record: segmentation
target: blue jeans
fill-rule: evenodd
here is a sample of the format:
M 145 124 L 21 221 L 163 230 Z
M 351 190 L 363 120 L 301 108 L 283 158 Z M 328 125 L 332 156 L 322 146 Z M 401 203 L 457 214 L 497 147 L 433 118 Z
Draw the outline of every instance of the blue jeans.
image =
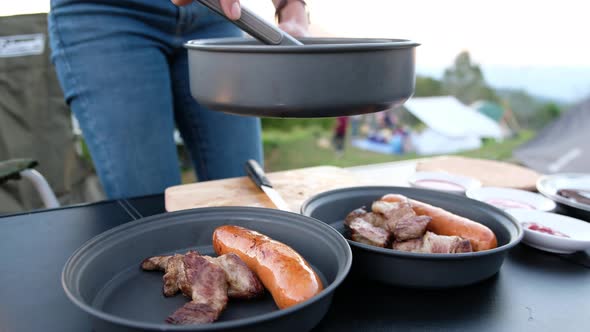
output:
M 52 0 L 49 21 L 50 40 L 53 60 L 67 101 L 78 120 L 106 194 L 110 198 L 115 198 L 162 193 L 166 187 L 180 184 L 180 169 L 173 132 L 176 125 L 190 153 L 199 180 L 210 180 L 244 175 L 243 164 L 248 159 L 263 161 L 259 118 L 236 116 L 210 110 L 198 104 L 190 94 L 186 50 L 183 45 L 187 40 L 241 35 L 240 31 L 221 17 L 201 5 L 193 4 L 179 9 L 168 0 L 104 0 L 100 1 L 66 0 Z

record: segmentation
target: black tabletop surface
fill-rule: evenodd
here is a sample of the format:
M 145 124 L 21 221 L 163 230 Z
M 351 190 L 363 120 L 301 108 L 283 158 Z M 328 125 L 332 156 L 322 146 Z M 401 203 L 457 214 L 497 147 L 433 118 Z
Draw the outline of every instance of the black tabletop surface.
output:
M 511 251 L 498 274 L 483 282 L 471 286 L 446 290 L 422 290 L 397 288 L 350 278 L 337 290 L 331 309 L 314 331 L 588 331 L 590 327 L 590 272 L 587 252 L 578 253 L 573 258 L 544 253 L 521 244 Z M 0 218 L 0 332 L 11 331 L 92 331 L 88 317 L 69 302 L 62 289 L 60 281 L 61 270 L 70 254 L 90 238 L 110 228 L 135 219 L 164 212 L 163 195 L 152 196 L 16 215 Z

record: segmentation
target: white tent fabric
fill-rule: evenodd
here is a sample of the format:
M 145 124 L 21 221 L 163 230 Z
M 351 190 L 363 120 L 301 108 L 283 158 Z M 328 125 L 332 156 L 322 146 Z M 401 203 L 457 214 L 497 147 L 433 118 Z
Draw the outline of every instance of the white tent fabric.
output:
M 494 138 L 499 139 L 503 137 L 501 127 L 495 122 L 486 116 L 463 104 L 453 96 L 443 96 L 439 97 L 426 97 L 412 98 L 406 102 L 404 106 L 407 110 L 440 135 L 453 138 Z
M 482 144 L 480 138 L 474 136 L 458 137 L 451 137 L 443 135 L 432 129 L 428 128 L 418 134 L 412 134 L 410 139 L 416 153 L 421 155 L 447 154 L 476 149 L 480 148 Z

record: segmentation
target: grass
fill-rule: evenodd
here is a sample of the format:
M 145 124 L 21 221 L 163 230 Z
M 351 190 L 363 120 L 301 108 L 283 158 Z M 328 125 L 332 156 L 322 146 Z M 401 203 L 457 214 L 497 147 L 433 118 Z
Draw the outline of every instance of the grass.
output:
M 265 154 L 265 168 L 268 172 L 322 165 L 331 165 L 345 167 L 404 160 L 422 157 L 412 153 L 401 155 L 386 155 L 358 149 L 351 146 L 348 141 L 343 156 L 338 156 L 334 150 L 328 146 L 330 133 L 317 128 L 307 129 L 298 128 L 289 132 L 265 131 L 263 135 Z M 530 131 L 522 131 L 515 137 L 500 142 L 486 141 L 480 149 L 458 153 L 458 155 L 477 158 L 512 161 L 512 150 L 534 137 L 534 133 Z
M 414 153 L 399 155 L 387 155 L 354 148 L 347 142 L 343 156 L 338 156 L 330 146 L 330 131 L 317 127 L 309 128 L 296 128 L 289 131 L 267 130 L 263 131 L 263 137 L 265 160 L 265 170 L 269 172 L 323 165 L 331 165 L 345 167 L 406 160 L 422 157 Z M 525 130 L 520 132 L 517 136 L 500 142 L 490 141 L 485 141 L 480 149 L 462 152 L 457 154 L 462 156 L 505 161 L 512 161 L 512 150 L 534 137 L 534 132 Z M 196 181 L 195 176 L 192 169 L 185 169 L 182 173 L 182 183 L 192 183 Z

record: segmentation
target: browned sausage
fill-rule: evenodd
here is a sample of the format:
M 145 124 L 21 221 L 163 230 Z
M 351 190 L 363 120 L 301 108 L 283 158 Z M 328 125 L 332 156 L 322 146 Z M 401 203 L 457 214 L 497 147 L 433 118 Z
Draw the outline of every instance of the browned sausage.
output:
M 410 199 L 411 207 L 417 215 L 425 215 L 432 218 L 431 222 L 428 224 L 427 229 L 439 235 L 459 236 L 470 241 L 474 251 L 479 251 L 491 249 L 497 247 L 497 240 L 495 235 L 489 228 L 482 224 L 474 221 L 454 214 L 445 210 L 425 203 Z M 388 194 L 382 197 L 381 200 L 392 202 L 398 202 L 406 198 L 401 195 Z
M 290 247 L 257 232 L 239 226 L 227 225 L 216 228 L 213 234 L 213 245 L 215 252 L 219 255 L 233 253 L 237 255 L 255 272 L 272 296 L 277 306 L 281 309 L 289 307 L 304 301 L 316 295 L 324 288 L 320 279 L 303 257 Z

